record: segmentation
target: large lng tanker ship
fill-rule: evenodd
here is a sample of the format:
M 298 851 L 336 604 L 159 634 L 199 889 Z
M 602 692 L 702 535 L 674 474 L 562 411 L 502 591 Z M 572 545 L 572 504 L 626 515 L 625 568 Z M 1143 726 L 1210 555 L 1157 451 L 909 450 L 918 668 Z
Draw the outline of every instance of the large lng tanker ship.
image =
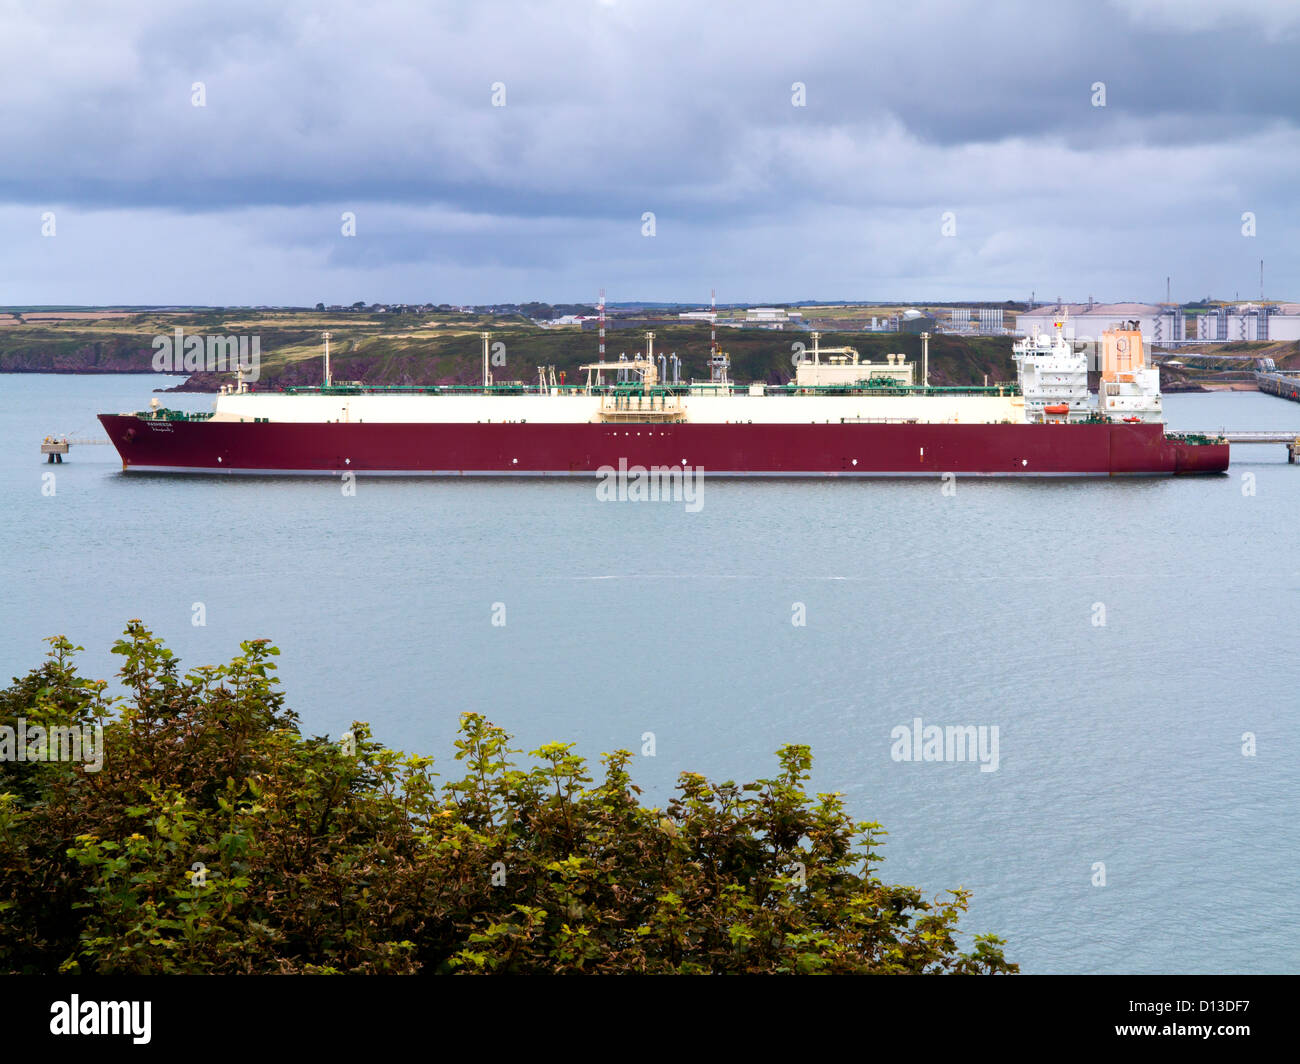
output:
M 1146 364 L 1136 322 L 1103 334 L 1100 391 L 1094 404 L 1088 388 L 1087 356 L 1074 351 L 1058 321 L 1053 335 L 1033 335 L 1014 346 L 1019 383 L 972 387 L 933 387 L 928 384 L 928 335 L 920 380 L 901 354 L 867 362 L 852 348 L 822 348 L 816 332 L 789 385 L 737 384 L 728 379 L 728 358 L 715 348 L 710 381 L 670 382 L 649 332 L 644 356 L 582 365 L 586 380 L 566 385 L 542 369 L 537 384 L 492 384 L 484 333 L 484 382 L 474 387 L 374 387 L 331 381 L 327 345 L 322 386 L 258 392 L 242 381 L 222 388 L 211 413 L 193 414 L 161 409 L 100 417 L 128 472 L 560 476 L 589 475 L 620 468 L 694 469 L 721 476 L 939 476 L 945 473 L 1005 476 L 1167 474 L 1223 472 L 1229 464 L 1229 445 L 1222 440 L 1168 433 L 1163 423 L 1158 369 Z

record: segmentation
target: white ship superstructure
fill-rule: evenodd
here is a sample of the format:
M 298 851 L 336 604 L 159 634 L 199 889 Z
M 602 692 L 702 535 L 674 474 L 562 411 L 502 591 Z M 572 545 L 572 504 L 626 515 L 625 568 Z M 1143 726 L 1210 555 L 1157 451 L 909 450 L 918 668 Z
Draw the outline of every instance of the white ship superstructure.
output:
M 1031 335 L 1013 345 L 1013 357 L 1016 362 L 1024 401 L 1025 419 L 1031 422 L 1050 420 L 1082 421 L 1092 415 L 1088 382 L 1087 356 L 1076 352 L 1064 335 L 1065 320 L 1062 316 L 1054 322 L 1054 331 L 1050 336 L 1041 334 L 1036 325 Z
M 1099 390 L 1099 413 L 1110 420 L 1164 422 L 1159 369 L 1146 363 L 1142 335 L 1135 322 L 1129 322 L 1125 327 L 1108 330 L 1102 335 L 1102 372 Z

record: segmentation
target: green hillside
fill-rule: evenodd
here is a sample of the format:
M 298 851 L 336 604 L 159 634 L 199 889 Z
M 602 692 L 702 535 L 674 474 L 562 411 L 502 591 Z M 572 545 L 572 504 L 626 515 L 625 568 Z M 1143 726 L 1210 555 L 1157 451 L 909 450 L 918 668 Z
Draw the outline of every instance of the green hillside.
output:
M 322 332 L 330 330 L 332 371 L 335 380 L 358 380 L 370 384 L 467 384 L 479 381 L 481 373 L 481 330 L 491 330 L 493 343 L 505 344 L 505 365 L 492 368 L 496 380 L 536 381 L 538 365 L 553 365 L 572 382 L 580 365 L 597 358 L 597 334 L 574 327 L 541 328 L 518 316 L 498 317 L 460 313 L 384 314 L 301 311 L 207 311 L 134 314 L 54 320 L 23 315 L 0 316 L 0 372 L 150 372 L 154 337 L 182 328 L 187 335 L 238 335 L 259 338 L 263 386 L 315 384 L 322 375 Z M 931 382 L 939 384 L 972 384 L 1015 379 L 1008 337 L 934 337 L 930 343 Z M 794 344 L 812 345 L 808 332 L 753 329 L 718 329 L 719 341 L 731 358 L 733 379 L 783 384 L 792 376 Z M 709 329 L 706 323 L 656 326 L 655 354 L 676 354 L 682 359 L 682 378 L 708 378 Z M 822 346 L 854 346 L 865 357 L 880 361 L 886 352 L 902 352 L 918 363 L 922 352 L 919 335 L 835 332 L 822 334 Z M 608 331 L 607 358 L 644 351 L 644 330 Z M 196 390 L 215 390 L 229 374 L 197 373 L 185 383 Z

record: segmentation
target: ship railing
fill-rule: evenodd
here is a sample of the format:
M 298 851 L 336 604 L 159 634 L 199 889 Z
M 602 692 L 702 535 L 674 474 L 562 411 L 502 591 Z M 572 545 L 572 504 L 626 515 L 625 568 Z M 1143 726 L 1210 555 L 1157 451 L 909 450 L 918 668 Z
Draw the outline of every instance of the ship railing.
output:
M 585 384 L 560 384 L 543 388 L 536 384 L 519 381 L 479 385 L 365 385 L 291 386 L 283 388 L 280 394 L 303 395 L 353 395 L 358 394 L 391 395 L 542 395 L 608 394 L 690 396 L 694 386 L 688 382 L 657 384 L 648 388 L 640 383 L 609 383 L 589 390 Z M 765 394 L 771 396 L 814 395 L 917 396 L 935 395 L 1014 396 L 1022 394 L 1020 385 L 1012 382 L 984 385 L 929 386 L 883 383 L 883 379 L 877 383 L 832 385 L 798 385 L 793 382 L 781 385 L 765 384 Z M 748 395 L 748 386 L 726 385 L 713 387 L 709 393 L 718 396 Z
M 792 383 L 785 385 L 767 386 L 767 395 L 825 395 L 838 396 L 853 395 L 906 397 L 931 395 L 944 397 L 962 395 L 997 397 L 1008 397 L 1022 395 L 1019 384 L 938 386 L 898 385 L 878 387 L 859 385 L 814 385 L 802 386 Z
M 162 421 L 205 421 L 212 418 L 212 412 L 191 412 L 162 408 L 137 411 L 135 416 L 143 420 Z
M 845 424 L 918 424 L 920 419 L 916 418 L 860 417 L 845 417 L 840 419 L 840 423 Z
M 1167 440 L 1175 442 L 1181 442 L 1199 446 L 1220 445 L 1228 443 L 1227 438 L 1221 434 L 1213 435 L 1205 433 L 1191 432 L 1171 432 L 1166 429 L 1164 435 Z
M 487 395 L 550 394 L 582 394 L 587 390 L 583 384 L 559 384 L 542 390 L 535 384 L 527 384 L 523 382 L 504 382 L 487 386 L 477 385 L 386 385 L 332 386 L 325 388 L 318 386 L 291 386 L 283 389 L 283 394 L 302 395 L 347 395 L 351 394 L 400 395 L 462 395 L 483 394 Z

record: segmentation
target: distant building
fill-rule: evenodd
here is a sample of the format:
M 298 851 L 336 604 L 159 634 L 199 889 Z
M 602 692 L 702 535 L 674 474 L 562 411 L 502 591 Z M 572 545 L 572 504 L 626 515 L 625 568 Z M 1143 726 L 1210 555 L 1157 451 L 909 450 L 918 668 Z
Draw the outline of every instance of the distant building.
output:
M 1291 341 L 1300 340 L 1300 304 L 1290 303 L 1277 304 L 1275 308 L 1269 315 L 1267 323 L 1267 338 L 1271 341 Z
M 744 321 L 745 327 L 756 328 L 784 329 L 786 325 L 802 325 L 802 314 L 798 312 L 790 312 L 782 308 L 764 307 L 748 308 Z
M 1018 315 L 1015 330 L 1018 335 L 1030 335 L 1036 325 L 1040 332 L 1050 332 L 1063 313 L 1067 314 L 1064 332 L 1068 339 L 1093 341 L 1115 322 L 1136 320 L 1146 340 L 1154 344 L 1173 345 L 1184 343 L 1272 342 L 1300 340 L 1300 304 L 1289 303 L 1269 304 L 1248 303 L 1213 307 L 1203 311 L 1164 304 L 1123 303 L 1109 304 L 1091 303 L 1085 304 L 1061 303 L 1038 307 Z
M 937 324 L 936 318 L 915 309 L 908 309 L 898 319 L 897 331 L 907 333 L 934 332 Z
M 1051 304 L 1020 313 L 1017 317 L 1015 333 L 1028 337 L 1036 326 L 1043 333 L 1052 332 L 1055 322 L 1065 316 L 1064 334 L 1067 339 L 1095 341 L 1117 321 L 1137 321 L 1145 340 L 1152 343 L 1177 342 L 1183 340 L 1183 313 L 1181 309 L 1160 305 L 1129 302 L 1109 304 L 1095 303 L 1069 303 Z
M 1196 339 L 1212 342 L 1292 341 L 1300 340 L 1300 304 L 1289 303 L 1275 304 L 1246 303 L 1212 308 L 1204 313 L 1196 315 Z
M 978 308 L 953 308 L 950 315 L 950 331 L 958 333 L 969 334 L 973 333 L 999 335 L 1004 332 L 1004 310 L 1000 307 L 984 307 Z

